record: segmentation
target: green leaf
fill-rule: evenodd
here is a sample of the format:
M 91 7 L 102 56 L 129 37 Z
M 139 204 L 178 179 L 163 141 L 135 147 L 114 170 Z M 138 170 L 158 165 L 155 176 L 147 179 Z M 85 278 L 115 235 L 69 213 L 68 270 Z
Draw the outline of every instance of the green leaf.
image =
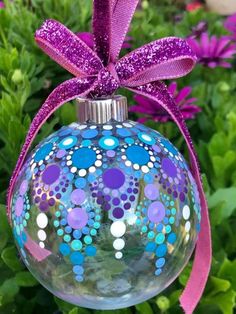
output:
M 144 314 L 142 313 L 149 314 L 154 314 L 153 310 L 152 309 L 152 308 L 148 302 L 144 302 L 144 303 L 139 304 L 135 306 L 135 307 L 140 314 Z
M 17 256 L 17 251 L 15 246 L 11 246 L 4 249 L 1 254 L 1 257 L 4 262 L 8 267 L 14 271 L 18 271 L 23 269 L 24 267 L 22 263 L 20 263 L 19 259 Z
M 22 287 L 32 287 L 38 285 L 38 281 L 33 277 L 29 271 L 21 271 L 23 272 L 18 272 L 15 277 L 16 281 L 17 284 Z
M 15 280 L 15 278 L 11 278 L 4 281 L 4 282 L 0 287 L 0 305 L 2 305 L 10 302 L 14 299 L 15 295 L 19 292 L 19 288 Z
M 233 261 L 231 261 L 226 258 L 221 266 L 221 267 L 218 273 L 218 276 L 227 280 L 231 282 L 232 287 L 236 292 L 236 259 Z

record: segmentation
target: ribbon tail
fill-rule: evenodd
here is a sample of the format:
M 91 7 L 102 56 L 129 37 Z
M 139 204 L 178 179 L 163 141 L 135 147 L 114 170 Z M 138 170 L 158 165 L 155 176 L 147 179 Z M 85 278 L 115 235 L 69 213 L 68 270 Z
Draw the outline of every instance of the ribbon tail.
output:
M 14 171 L 10 181 L 7 197 L 7 216 L 11 225 L 11 202 L 15 184 L 18 176 L 21 170 L 30 147 L 41 127 L 44 123 L 53 113 L 57 109 L 65 103 L 78 97 L 84 97 L 94 88 L 95 78 L 74 78 L 65 82 L 60 85 L 49 95 L 47 99 L 38 112 L 32 122 L 27 135 Z M 51 252 L 41 247 L 31 239 L 29 235 L 28 235 L 26 244 L 25 245 L 27 249 L 36 260 L 41 261 L 48 256 Z
M 193 175 L 197 183 L 200 196 L 201 208 L 201 214 L 202 218 L 201 223 L 201 230 L 198 238 L 193 266 L 191 274 L 186 286 L 180 298 L 180 303 L 183 309 L 186 314 L 191 314 L 194 310 L 199 302 L 205 287 L 208 277 L 210 271 L 212 251 L 211 246 L 211 236 L 210 223 L 208 213 L 208 208 L 201 180 L 201 177 L 197 158 L 189 132 L 183 119 L 181 113 L 168 92 L 163 82 L 153 82 L 142 86 L 133 88 L 128 88 L 132 91 L 142 95 L 154 101 L 157 101 L 170 115 L 175 122 L 184 137 L 188 147 Z

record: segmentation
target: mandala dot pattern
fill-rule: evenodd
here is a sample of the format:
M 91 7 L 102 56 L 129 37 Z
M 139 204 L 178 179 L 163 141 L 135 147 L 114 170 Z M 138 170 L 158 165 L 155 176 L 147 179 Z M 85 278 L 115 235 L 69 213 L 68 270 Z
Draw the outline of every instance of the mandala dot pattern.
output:
M 201 216 L 198 190 L 187 164 L 180 152 L 165 138 L 159 133 L 132 121 L 121 123 L 114 122 L 102 125 L 74 123 L 70 126 L 64 127 L 41 142 L 28 157 L 18 177 L 11 203 L 11 211 L 14 237 L 23 260 L 34 276 L 49 290 L 62 299 L 81 306 L 97 309 L 112 309 L 126 307 L 143 301 L 158 294 L 176 278 L 188 260 L 194 248 L 199 230 Z

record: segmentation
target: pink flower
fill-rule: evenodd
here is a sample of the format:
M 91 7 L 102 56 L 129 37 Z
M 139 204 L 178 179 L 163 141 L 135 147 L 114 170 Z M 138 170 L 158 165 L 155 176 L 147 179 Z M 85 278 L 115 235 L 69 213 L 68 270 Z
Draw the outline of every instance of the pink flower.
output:
M 5 8 L 5 5 L 3 1 L 0 1 L 0 9 Z
M 138 105 L 131 106 L 129 109 L 130 112 L 134 112 L 144 114 L 144 117 L 137 120 L 140 122 L 144 122 L 148 120 L 153 120 L 157 122 L 166 122 L 172 120 L 170 116 L 161 106 L 158 102 L 150 100 L 143 96 L 139 95 L 135 95 L 134 98 Z M 177 87 L 177 82 L 172 82 L 168 88 L 169 93 L 173 96 L 176 103 L 180 109 L 185 120 L 195 118 L 195 115 L 202 110 L 197 106 L 193 103 L 198 99 L 194 98 L 188 98 L 192 92 L 192 88 L 189 86 L 185 87 L 178 92 Z
M 91 33 L 87 32 L 80 32 L 82 33 L 77 33 L 77 36 L 82 40 L 92 49 L 94 48 L 94 42 L 93 35 Z M 132 47 L 130 43 L 133 39 L 131 36 L 126 36 L 125 41 L 122 46 L 123 49 L 130 49 Z
M 198 1 L 194 1 L 186 5 L 186 10 L 189 11 L 189 12 L 198 10 L 203 7 L 202 3 L 201 3 Z
M 216 66 L 227 68 L 231 67 L 230 63 L 226 62 L 227 59 L 231 59 L 236 52 L 236 45 L 232 43 L 231 39 L 229 37 L 223 36 L 219 38 L 215 36 L 209 37 L 207 32 L 201 34 L 199 40 L 192 37 L 186 39 L 188 43 L 191 47 L 195 53 L 198 59 L 198 62 L 208 67 L 213 68 L 218 67 Z

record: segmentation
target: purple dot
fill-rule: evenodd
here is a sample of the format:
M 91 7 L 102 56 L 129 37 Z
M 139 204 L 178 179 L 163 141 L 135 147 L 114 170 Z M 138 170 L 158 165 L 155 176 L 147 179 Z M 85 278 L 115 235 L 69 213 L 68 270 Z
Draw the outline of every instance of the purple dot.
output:
M 110 195 L 105 195 L 105 199 L 106 201 L 110 201 L 111 199 Z
M 48 194 L 44 193 L 43 194 L 41 197 L 41 199 L 45 201 L 47 199 L 47 195 Z
M 178 196 L 178 194 L 175 190 L 172 195 L 173 195 L 174 198 L 177 198 Z
M 55 188 L 55 192 L 56 190 L 57 192 L 60 190 L 59 186 L 56 186 Z
M 57 158 L 61 158 L 65 156 L 67 152 L 65 151 L 67 150 L 59 150 L 56 155 Z
M 116 152 L 112 150 L 108 150 L 106 153 L 107 156 L 110 157 L 114 157 L 116 153 L 114 153 Z
M 153 184 L 149 184 L 145 186 L 144 193 L 146 197 L 150 200 L 154 200 L 158 198 L 159 196 L 159 191 L 155 185 Z
M 21 215 L 23 211 L 24 202 L 22 197 L 18 197 L 15 204 L 15 213 L 17 217 L 21 216 Z
M 120 204 L 120 202 L 119 198 L 114 198 L 112 202 L 114 206 L 115 205 L 116 206 Z
M 41 203 L 40 201 L 39 208 L 40 210 L 44 212 L 48 210 L 48 203 L 46 201 L 42 201 Z
M 153 145 L 152 147 L 155 152 L 160 153 L 161 151 L 160 147 L 156 145 Z
M 181 192 L 179 196 L 180 201 L 183 202 L 185 201 L 185 197 L 184 193 Z
M 74 205 L 78 205 L 82 204 L 85 200 L 86 196 L 85 192 L 81 189 L 75 189 L 71 194 L 71 199 L 72 203 L 76 204 Z
M 167 175 L 173 178 L 174 176 L 175 178 L 177 174 L 177 170 L 176 167 L 172 161 L 168 158 L 163 158 L 162 163 L 161 165 L 163 170 L 164 170 Z
M 28 187 L 28 181 L 27 180 L 23 180 L 20 186 L 20 195 L 24 195 L 27 191 Z
M 148 212 L 147 214 L 150 221 L 156 223 L 161 222 L 165 216 L 165 207 L 162 202 L 157 201 L 152 203 L 151 203 L 148 208 Z
M 127 210 L 131 208 L 131 204 L 129 203 L 125 203 L 124 206 L 125 209 Z
M 121 187 L 124 183 L 125 181 L 125 177 L 122 171 L 118 169 L 114 168 L 106 170 L 103 174 L 103 180 L 105 185 L 109 188 L 113 189 L 117 189 Z
M 40 201 L 40 197 L 36 196 L 38 197 L 35 197 L 35 203 L 39 203 Z
M 49 196 L 53 196 L 54 194 L 53 190 L 52 192 L 51 190 L 49 193 Z
M 109 203 L 107 203 L 103 205 L 103 209 L 107 211 L 111 209 L 111 207 Z
M 122 194 L 121 196 L 121 200 L 123 200 L 124 201 L 128 199 L 126 198 L 128 198 L 126 194 Z
M 136 187 L 134 190 L 133 188 L 133 193 L 136 194 L 138 193 L 138 189 Z
M 118 207 L 114 209 L 113 212 L 113 216 L 118 219 L 123 217 L 124 216 L 124 212 L 122 208 Z
M 40 195 L 42 191 L 41 189 L 38 189 L 37 192 L 38 195 Z
M 42 175 L 42 181 L 46 184 L 50 185 L 55 182 L 59 178 L 60 174 L 60 168 L 56 165 L 49 165 L 44 171 Z
M 50 198 L 48 202 L 49 206 L 54 206 L 55 204 L 55 200 L 52 198 Z
M 135 199 L 135 196 L 131 195 L 129 198 L 129 199 L 132 203 Z
M 130 188 L 128 188 L 127 191 L 128 193 L 132 193 L 132 189 Z
M 74 229 L 80 229 L 84 227 L 87 223 L 88 219 L 88 216 L 85 210 L 86 209 L 80 208 L 74 208 L 68 213 L 67 220 L 69 225 Z
M 59 193 L 57 193 L 56 196 L 57 199 L 60 199 L 61 198 L 61 194 Z

